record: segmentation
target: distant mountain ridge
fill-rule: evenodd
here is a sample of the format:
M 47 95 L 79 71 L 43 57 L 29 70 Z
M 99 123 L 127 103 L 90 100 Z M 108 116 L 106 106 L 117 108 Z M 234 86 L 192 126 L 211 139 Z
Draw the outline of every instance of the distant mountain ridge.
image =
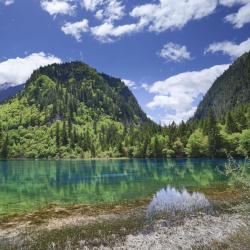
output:
M 235 61 L 213 84 L 206 94 L 203 99 L 198 106 L 197 110 L 194 116 L 194 119 L 199 120 L 207 117 L 211 109 L 213 110 L 217 118 L 221 118 L 223 116 L 228 112 L 239 105 L 250 103 L 250 52 L 244 54 Z
M 7 84 L 0 85 L 0 103 L 4 102 L 4 101 L 9 99 L 10 98 L 14 96 L 22 90 L 24 89 L 24 84 L 19 85 L 15 86 L 11 86 L 13 85 L 11 84 L 5 83 Z

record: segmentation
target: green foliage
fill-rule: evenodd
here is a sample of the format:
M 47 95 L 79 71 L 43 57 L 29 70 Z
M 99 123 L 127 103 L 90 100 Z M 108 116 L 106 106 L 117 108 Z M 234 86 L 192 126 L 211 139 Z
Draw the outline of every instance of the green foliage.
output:
M 247 156 L 249 156 L 250 154 L 250 129 L 246 130 L 244 130 L 240 136 L 239 145 L 238 149 L 241 154 Z
M 1 153 L 2 158 L 4 158 L 4 159 L 8 158 L 8 143 L 9 139 L 8 141 L 8 135 L 7 135 L 4 142 L 3 143 Z
M 139 106 L 134 96 L 120 79 L 114 78 L 97 72 L 85 64 L 78 62 L 59 64 L 54 64 L 35 71 L 27 82 L 24 90 L 15 97 L 0 106 L 0 150 L 2 158 L 61 158 L 120 157 L 202 157 L 207 156 L 212 157 L 225 156 L 229 153 L 234 156 L 244 156 L 250 154 L 250 104 L 237 105 L 218 119 L 212 110 L 206 118 L 198 120 L 193 119 L 186 123 L 182 122 L 178 125 L 174 123 L 164 127 L 160 126 L 149 120 Z
M 228 161 L 225 165 L 225 171 L 224 169 L 225 174 L 229 179 L 229 183 L 232 188 L 237 190 L 241 192 L 242 199 L 241 203 L 243 202 L 243 204 L 238 204 L 245 213 L 246 211 L 248 215 L 249 213 L 250 192 L 250 177 L 249 173 L 250 167 L 250 162 L 248 158 L 247 157 L 243 163 L 238 163 L 230 156 L 229 155 Z
M 245 104 L 250 103 L 250 52 L 244 54 L 240 57 L 230 66 L 228 70 L 223 73 L 214 83 L 210 89 L 209 89 L 204 98 L 198 107 L 194 117 L 196 119 L 203 119 L 207 117 L 211 108 L 212 108 L 214 112 L 217 119 L 219 118 L 225 117 L 226 113 L 233 109 L 237 106 Z M 242 116 L 243 120 L 245 118 Z
M 233 118 L 231 114 L 231 112 L 228 112 L 227 116 L 226 117 L 226 121 L 225 128 L 227 133 L 233 133 L 238 132 L 237 124 L 236 123 Z
M 210 111 L 207 122 L 207 124 L 205 133 L 207 134 L 208 138 L 208 152 L 209 156 L 213 156 L 211 157 L 217 156 L 219 155 L 219 151 L 221 146 L 221 138 L 219 129 L 217 124 L 216 119 L 213 112 L 211 111 Z
M 208 154 L 209 147 L 208 142 L 208 137 L 204 135 L 201 129 L 196 129 L 191 135 L 188 140 L 188 142 L 185 149 L 188 156 L 195 157 L 207 156 Z

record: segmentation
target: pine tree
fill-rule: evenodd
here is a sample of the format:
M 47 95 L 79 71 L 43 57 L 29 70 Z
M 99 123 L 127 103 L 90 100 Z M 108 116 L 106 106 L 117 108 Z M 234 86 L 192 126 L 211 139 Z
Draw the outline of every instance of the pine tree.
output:
M 66 126 L 66 122 L 64 120 L 63 124 L 62 133 L 62 143 L 63 145 L 67 145 L 68 143 L 68 138 Z
M 96 157 L 96 151 L 94 143 L 92 141 L 90 150 L 91 152 L 91 157 Z
M 211 109 L 208 116 L 207 125 L 207 132 L 206 130 L 208 137 L 208 151 L 210 156 L 213 157 L 217 156 L 219 152 L 218 152 L 220 148 L 221 142 L 221 138 L 219 130 L 214 113 Z
M 238 131 L 240 131 L 240 132 L 245 129 L 247 128 L 247 118 L 246 118 L 244 110 L 241 108 L 238 110 L 236 110 L 235 117 L 235 121 L 237 122 L 238 126 Z
M 8 133 L 3 144 L 1 154 L 2 158 L 4 158 L 4 159 L 8 158 L 9 151 L 8 148 L 9 139 L 8 138 Z
M 228 112 L 227 116 L 226 117 L 226 121 L 225 128 L 226 132 L 231 134 L 232 133 L 238 132 L 237 125 L 233 118 L 231 114 L 231 112 Z
M 60 131 L 59 122 L 57 122 L 56 125 L 56 144 L 58 148 L 60 145 Z

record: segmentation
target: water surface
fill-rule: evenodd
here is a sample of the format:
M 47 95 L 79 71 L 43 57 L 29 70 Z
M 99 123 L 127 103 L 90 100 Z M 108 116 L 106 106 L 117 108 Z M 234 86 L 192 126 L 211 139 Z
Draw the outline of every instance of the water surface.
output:
M 42 208 L 49 204 L 54 203 L 64 206 L 82 203 L 88 204 L 113 203 L 136 199 L 144 198 L 152 196 L 156 191 L 169 185 L 179 188 L 189 188 L 198 189 L 202 187 L 210 187 L 226 181 L 224 176 L 217 171 L 217 168 L 222 168 L 226 161 L 222 159 L 169 159 L 165 160 L 161 159 L 134 159 L 132 160 L 94 160 L 90 161 L 84 160 L 20 160 L 0 161 L 0 215 L 22 212 Z

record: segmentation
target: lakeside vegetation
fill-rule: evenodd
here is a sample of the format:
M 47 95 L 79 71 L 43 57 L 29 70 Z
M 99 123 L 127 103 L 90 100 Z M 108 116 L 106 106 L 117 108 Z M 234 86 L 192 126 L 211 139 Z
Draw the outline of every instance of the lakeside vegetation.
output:
M 89 114 L 90 110 L 83 106 L 77 106 L 81 111 L 81 115 L 73 114 L 73 118 L 67 117 L 67 113 L 63 114 L 63 118 L 46 121 L 46 115 L 52 115 L 45 112 L 40 112 L 38 108 L 34 105 L 29 105 L 26 97 L 20 97 L 20 99 L 15 99 L 1 106 L 0 111 L 0 146 L 2 158 L 87 158 L 138 157 L 224 157 L 228 155 L 245 157 L 250 154 L 250 105 L 241 106 L 226 114 L 225 118 L 217 120 L 211 111 L 207 119 L 182 123 L 178 126 L 174 123 L 168 126 L 161 127 L 151 122 L 136 125 L 126 125 L 106 115 L 101 115 L 96 119 Z
M 149 119 L 139 106 L 136 99 L 128 88 L 121 80 L 98 72 L 82 62 L 74 62 L 47 66 L 34 71 L 30 79 L 26 82 L 24 90 L 11 99 L 0 105 L 0 157 L 5 158 L 105 158 L 132 157 L 149 157 L 153 158 L 166 157 L 224 157 L 229 154 L 236 157 L 244 157 L 250 154 L 250 112 L 249 85 L 250 53 L 246 53 L 235 62 L 222 76 L 217 79 L 199 106 L 193 118 L 178 125 L 174 123 L 167 126 L 160 126 Z

